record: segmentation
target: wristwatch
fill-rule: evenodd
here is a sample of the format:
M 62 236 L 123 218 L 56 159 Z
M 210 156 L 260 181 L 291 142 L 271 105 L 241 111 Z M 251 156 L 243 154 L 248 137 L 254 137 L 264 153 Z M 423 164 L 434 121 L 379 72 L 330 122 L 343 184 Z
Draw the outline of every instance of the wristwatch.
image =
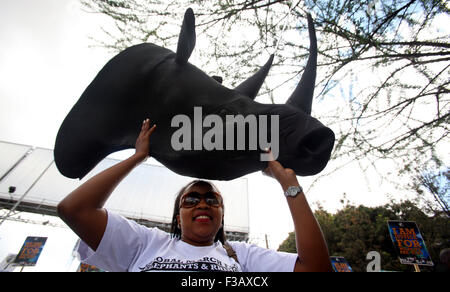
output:
M 288 197 L 296 197 L 298 193 L 302 192 L 303 190 L 301 186 L 290 186 L 284 193 L 285 196 Z

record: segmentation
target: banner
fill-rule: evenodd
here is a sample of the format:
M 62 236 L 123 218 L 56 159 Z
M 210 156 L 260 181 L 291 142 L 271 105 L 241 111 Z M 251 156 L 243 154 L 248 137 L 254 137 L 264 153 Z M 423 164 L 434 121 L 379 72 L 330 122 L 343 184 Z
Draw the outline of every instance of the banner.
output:
M 27 237 L 21 249 L 17 255 L 15 259 L 13 264 L 16 266 L 35 266 L 46 242 L 47 237 Z
M 353 272 L 353 271 L 348 263 L 344 257 L 331 256 L 330 258 L 332 265 L 334 271 L 337 272 Z
M 418 265 L 433 266 L 433 263 L 427 250 L 422 236 L 415 222 L 405 221 L 388 221 L 388 227 L 391 238 L 397 253 L 401 264 L 407 264 Z

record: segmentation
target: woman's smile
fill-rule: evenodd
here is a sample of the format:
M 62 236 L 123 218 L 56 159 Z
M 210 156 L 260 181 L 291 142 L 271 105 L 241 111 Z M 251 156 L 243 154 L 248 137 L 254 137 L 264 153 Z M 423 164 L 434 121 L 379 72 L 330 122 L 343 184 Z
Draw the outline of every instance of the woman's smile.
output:
M 186 190 L 186 194 L 189 194 L 195 193 L 194 199 L 184 200 L 189 196 L 186 195 L 181 198 L 180 213 L 177 217 L 177 220 L 181 230 L 181 237 L 183 241 L 196 245 L 209 245 L 213 243 L 216 235 L 222 224 L 223 218 L 223 207 L 221 197 L 218 197 L 219 201 L 211 200 L 211 193 L 216 193 L 216 191 L 209 186 L 199 185 L 193 185 Z M 220 201 L 220 205 L 216 203 Z
M 212 221 L 212 217 L 206 214 L 200 214 L 198 215 L 193 218 L 194 221 L 202 223 L 208 223 Z

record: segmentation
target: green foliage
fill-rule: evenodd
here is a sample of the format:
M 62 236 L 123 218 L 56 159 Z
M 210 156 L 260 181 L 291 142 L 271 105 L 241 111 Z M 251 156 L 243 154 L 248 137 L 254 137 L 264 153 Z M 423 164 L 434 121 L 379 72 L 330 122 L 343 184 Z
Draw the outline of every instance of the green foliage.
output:
M 394 249 L 388 230 L 387 221 L 394 220 L 415 221 L 424 237 L 427 248 L 435 264 L 439 263 L 439 253 L 442 249 L 450 247 L 450 221 L 444 212 L 437 213 L 432 216 L 427 215 L 413 203 L 409 201 L 398 203 L 391 203 L 378 207 L 353 206 L 348 204 L 335 214 L 331 214 L 319 207 L 315 215 L 321 227 L 328 245 L 330 255 L 345 257 L 354 271 L 359 272 L 365 272 L 369 261 L 365 259 L 369 251 L 378 251 L 381 256 L 381 269 L 392 271 L 414 271 L 413 267 L 400 264 Z M 279 247 L 279 251 L 296 252 L 295 243 L 295 234 L 291 233 L 285 241 Z M 431 271 L 433 268 L 421 267 L 422 271 Z
M 287 239 L 282 242 L 278 249 L 279 251 L 283 251 L 287 252 L 296 253 L 295 232 L 290 232 Z

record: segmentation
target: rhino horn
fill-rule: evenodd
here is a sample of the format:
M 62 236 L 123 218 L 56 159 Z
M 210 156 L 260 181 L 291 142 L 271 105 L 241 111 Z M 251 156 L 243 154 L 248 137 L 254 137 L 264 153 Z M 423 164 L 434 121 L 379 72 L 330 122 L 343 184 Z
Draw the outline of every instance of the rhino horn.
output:
M 259 69 L 255 74 L 243 82 L 234 89 L 236 91 L 252 99 L 255 99 L 271 67 L 274 57 L 273 53 L 269 59 L 264 66 Z
M 196 41 L 195 24 L 195 18 L 193 10 L 190 8 L 188 8 L 185 13 L 180 33 L 178 41 L 176 56 L 176 62 L 179 64 L 183 64 L 187 63 L 190 56 L 195 46 Z
M 287 101 L 286 103 L 296 107 L 308 114 L 312 113 L 311 112 L 311 108 L 314 92 L 316 75 L 317 59 L 317 42 L 315 30 L 312 17 L 309 13 L 307 16 L 310 41 L 310 53 L 308 61 L 305 70 L 299 83 L 294 91 Z

